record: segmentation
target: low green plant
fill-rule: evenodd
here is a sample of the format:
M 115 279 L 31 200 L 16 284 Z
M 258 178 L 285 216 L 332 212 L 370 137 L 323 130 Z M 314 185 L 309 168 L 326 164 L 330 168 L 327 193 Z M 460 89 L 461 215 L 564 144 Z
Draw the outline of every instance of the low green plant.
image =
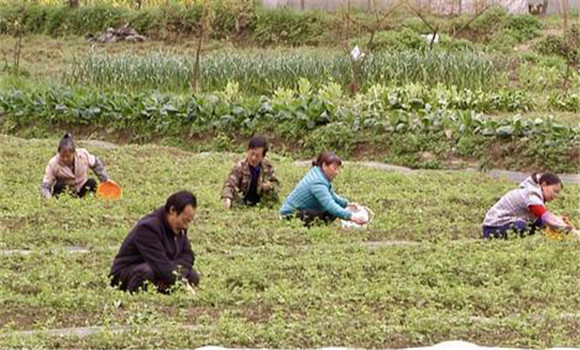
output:
M 336 53 L 321 55 L 313 52 L 289 57 L 284 52 L 263 54 L 246 54 L 225 52 L 206 56 L 201 61 L 200 83 L 203 91 L 222 90 L 229 81 L 236 81 L 244 91 L 262 94 L 272 93 L 278 87 L 295 88 L 300 78 L 306 78 L 315 86 L 320 87 L 330 80 L 346 86 L 350 83 L 351 67 L 348 56 Z M 402 51 L 377 53 L 363 63 L 361 69 L 363 88 L 379 83 L 390 85 L 401 85 L 411 83 L 420 83 L 433 86 L 439 84 L 474 89 L 487 89 L 499 83 L 499 75 L 503 67 L 503 62 L 496 62 L 479 54 L 468 52 L 426 52 Z M 142 90 L 151 89 L 166 91 L 186 91 L 192 80 L 193 64 L 190 58 L 160 52 L 143 56 L 132 55 L 116 56 L 92 53 L 84 59 L 75 62 L 65 77 L 66 82 L 73 84 L 91 85 L 104 88 L 117 88 Z M 496 76 L 497 80 L 489 79 Z
M 279 220 L 278 208 L 260 207 L 224 210 L 219 195 L 223 181 L 237 160 L 244 158 L 244 151 L 234 154 L 220 153 L 198 154 L 178 149 L 153 145 L 122 145 L 107 150 L 77 137 L 78 144 L 100 157 L 115 180 L 125 189 L 121 201 L 103 201 L 91 196 L 80 200 L 66 196 L 50 201 L 41 199 L 38 191 L 46 162 L 55 154 L 59 138 L 26 140 L 0 135 L 0 182 L 10 184 L 10 190 L 0 197 L 0 233 L 7 233 L 0 242 L 0 249 L 25 249 L 29 253 L 0 254 L 0 301 L 5 319 L 0 332 L 0 347 L 71 348 L 191 348 L 211 344 L 264 348 L 319 347 L 334 343 L 371 348 L 422 346 L 452 338 L 497 346 L 574 346 L 578 343 L 577 322 L 569 310 L 579 308 L 578 277 L 579 242 L 572 240 L 554 241 L 541 235 L 488 242 L 481 239 L 481 223 L 486 212 L 500 196 L 517 186 L 517 182 L 492 178 L 480 172 L 420 171 L 401 173 L 346 163 L 333 185 L 342 196 L 372 208 L 377 217 L 366 230 L 342 230 L 337 223 L 307 229 L 295 221 Z M 183 188 L 195 192 L 200 207 L 187 235 L 196 254 L 195 267 L 204 274 L 196 296 L 191 298 L 179 287 L 170 295 L 160 295 L 151 288 L 147 293 L 129 294 L 109 287 L 108 271 L 125 236 L 140 218 L 163 205 L 168 195 Z M 281 181 L 280 196 L 284 199 L 309 169 L 278 155 L 279 147 L 272 147 L 270 155 Z M 550 211 L 570 216 L 577 225 L 580 221 L 577 203 L 578 184 L 566 184 L 557 200 L 549 203 Z M 81 335 L 60 335 L 42 331 L 85 326 L 96 333 Z M 72 246 L 88 249 L 85 253 L 66 251 Z
M 546 55 L 558 55 L 564 58 L 571 63 L 576 63 L 580 62 L 580 27 L 576 26 L 572 26 L 565 34 L 560 36 L 550 35 L 547 36 L 541 40 L 535 45 L 535 49 L 539 52 Z
M 371 46 L 369 49 L 374 52 L 378 52 L 386 50 L 392 51 L 415 50 L 424 50 L 427 46 L 426 41 L 415 31 L 409 28 L 403 28 L 400 30 L 396 30 L 380 31 L 376 33 Z M 361 45 L 368 43 L 371 34 L 353 40 L 354 43 Z
M 551 109 L 561 111 L 576 112 L 580 112 L 580 94 L 576 93 L 568 93 L 556 92 L 549 95 L 548 104 Z
M 134 141 L 143 142 L 159 138 L 211 134 L 250 136 L 255 133 L 273 133 L 292 149 L 292 145 L 303 145 L 302 152 L 334 147 L 347 154 L 355 151 L 357 145 L 378 142 L 375 147 L 389 149 L 394 141 L 405 145 L 403 138 L 397 141 L 392 135 L 418 138 L 417 147 L 407 149 L 399 147 L 395 158 L 406 152 L 415 156 L 403 159 L 407 165 L 421 167 L 426 165 L 416 155 L 431 150 L 437 145 L 441 149 L 438 153 L 453 155 L 455 144 L 465 137 L 472 142 L 490 147 L 495 144 L 510 143 L 526 143 L 530 149 L 544 148 L 547 141 L 550 145 L 550 152 L 559 156 L 543 155 L 540 161 L 557 169 L 569 171 L 575 169 L 574 150 L 580 140 L 580 128 L 565 126 L 552 119 L 502 119 L 486 118 L 473 109 L 480 106 L 503 105 L 509 110 L 521 110 L 524 95 L 516 91 L 505 94 L 489 95 L 467 91 L 447 90 L 442 87 L 431 91 L 419 85 L 393 89 L 377 86 L 351 100 L 342 98 L 342 91 L 332 84 L 315 91 L 306 79 L 302 79 L 298 90 L 278 89 L 273 97 L 263 97 L 259 104 L 252 100 L 233 100 L 223 93 L 193 96 L 181 96 L 158 94 L 124 94 L 87 90 L 5 91 L 0 94 L 0 111 L 3 115 L 2 128 L 3 132 L 17 133 L 23 130 L 46 130 L 61 126 L 91 127 L 119 133 L 130 130 Z M 515 163 L 517 168 L 530 166 L 540 160 L 532 152 Z M 499 157 L 496 161 L 517 157 L 517 152 Z M 473 157 L 482 157 L 487 153 L 483 148 Z M 227 142 L 217 143 L 218 149 L 223 150 Z
M 518 43 L 532 39 L 537 36 L 539 30 L 541 30 L 544 26 L 540 19 L 535 16 L 527 14 L 528 15 L 514 16 L 508 16 L 506 22 L 505 27 L 509 32 L 513 36 L 517 39 Z

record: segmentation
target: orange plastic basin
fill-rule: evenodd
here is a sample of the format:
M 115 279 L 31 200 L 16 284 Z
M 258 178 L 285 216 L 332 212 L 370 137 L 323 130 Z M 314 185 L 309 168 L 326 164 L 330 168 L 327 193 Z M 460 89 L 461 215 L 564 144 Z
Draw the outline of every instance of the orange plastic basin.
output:
M 97 196 L 98 198 L 109 199 L 117 200 L 122 198 L 123 191 L 121 187 L 117 184 L 114 182 L 103 182 L 105 183 L 100 183 L 97 190 Z

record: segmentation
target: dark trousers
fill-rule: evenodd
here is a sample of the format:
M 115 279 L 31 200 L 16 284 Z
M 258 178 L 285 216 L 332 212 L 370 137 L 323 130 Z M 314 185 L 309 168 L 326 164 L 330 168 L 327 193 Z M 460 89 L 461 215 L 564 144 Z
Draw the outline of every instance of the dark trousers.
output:
M 251 206 L 256 206 L 261 201 L 261 197 L 258 195 L 256 194 L 252 196 L 250 195 L 246 195 L 243 199 L 242 201 L 244 205 Z
M 279 201 L 278 198 L 277 193 L 272 191 L 253 195 L 248 194 L 243 198 L 239 198 L 237 201 L 239 205 L 254 206 L 259 205 L 271 208 L 277 206 Z
M 532 222 L 528 222 L 521 220 L 516 220 L 515 222 L 502 226 L 498 227 L 484 226 L 483 229 L 484 238 L 489 239 L 498 238 L 507 239 L 510 232 L 518 234 L 522 237 L 526 235 L 532 235 L 536 233 L 536 230 L 543 228 L 543 223 L 541 219 L 537 219 L 536 221 Z
M 296 212 L 296 217 L 304 222 L 305 226 L 309 227 L 313 224 L 318 220 L 327 223 L 333 222 L 337 217 L 333 215 L 328 212 L 321 209 L 301 209 Z
M 151 283 L 157 286 L 158 291 L 165 294 L 169 293 L 169 286 L 160 283 L 156 277 L 154 272 L 148 263 L 143 263 L 129 267 L 121 272 L 119 278 L 114 280 L 113 284 L 118 283 L 121 290 L 129 291 L 131 293 L 139 291 L 141 289 L 145 290 L 147 287 L 147 282 Z M 195 286 L 199 285 L 201 276 L 198 272 L 192 269 L 192 270 L 183 271 L 182 276 L 191 284 Z
M 97 182 L 93 179 L 89 178 L 82 186 L 78 192 L 72 192 L 77 197 L 82 198 L 89 192 L 96 192 L 97 188 Z M 53 188 L 52 192 L 52 196 L 56 198 L 61 194 L 67 191 L 68 187 L 65 183 L 61 181 L 57 181 Z

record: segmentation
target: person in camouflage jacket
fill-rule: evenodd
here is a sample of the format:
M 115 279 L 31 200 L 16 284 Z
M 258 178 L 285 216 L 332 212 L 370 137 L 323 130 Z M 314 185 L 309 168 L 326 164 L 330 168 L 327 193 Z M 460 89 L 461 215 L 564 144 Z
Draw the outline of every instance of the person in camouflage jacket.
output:
M 279 187 L 279 182 L 273 164 L 265 158 L 268 150 L 268 142 L 262 137 L 257 136 L 250 140 L 246 159 L 239 161 L 230 173 L 223 186 L 221 197 L 226 208 L 231 208 L 233 203 L 238 203 L 252 206 L 262 202 L 277 203 L 278 200 L 277 191 Z

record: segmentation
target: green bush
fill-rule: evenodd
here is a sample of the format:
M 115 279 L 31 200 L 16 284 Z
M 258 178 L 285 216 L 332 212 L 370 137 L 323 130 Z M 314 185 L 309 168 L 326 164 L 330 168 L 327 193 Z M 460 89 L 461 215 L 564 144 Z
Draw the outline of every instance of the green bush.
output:
M 163 37 L 166 29 L 166 14 L 163 8 L 154 8 L 156 9 L 132 11 L 128 14 L 127 21 L 140 34 L 148 36 L 156 36 Z
M 526 41 L 532 39 L 537 36 L 538 31 L 543 28 L 543 24 L 537 17 L 530 15 L 520 15 L 518 16 L 508 16 L 506 19 L 505 27 L 509 32 L 513 36 L 520 42 Z
M 253 36 L 254 40 L 261 44 L 287 44 L 294 45 L 313 44 L 317 42 L 317 38 L 325 32 L 325 28 L 323 20 L 325 14 L 321 12 L 299 11 L 290 8 L 286 8 L 275 10 L 259 8 L 256 14 L 255 22 L 253 26 L 254 31 Z
M 22 22 L 22 15 L 18 7 L 0 7 L 1 12 L 0 17 L 0 33 L 5 34 L 12 35 L 16 30 L 15 24 L 20 21 L 20 27 L 26 34 L 37 28 L 34 24 L 35 22 L 38 26 L 39 22 L 29 21 Z M 33 17 L 37 17 L 39 15 L 34 13 Z
M 476 44 L 475 44 L 469 40 L 460 38 L 454 40 L 449 36 L 443 33 L 440 37 L 440 41 L 438 47 L 439 47 L 445 50 L 454 51 L 476 51 Z
M 497 6 L 487 11 L 479 17 L 474 20 L 469 27 L 470 30 L 474 32 L 475 36 L 479 38 L 480 41 L 486 41 L 486 37 L 498 28 L 501 28 L 506 19 L 509 15 L 506 10 L 502 7 Z
M 544 38 L 535 45 L 535 50 L 546 55 L 558 55 L 564 58 L 571 63 L 576 63 L 580 62 L 580 27 L 576 26 L 572 26 L 570 30 L 562 36 L 549 35 Z
M 520 43 L 534 38 L 543 26 L 542 22 L 534 16 L 528 15 L 509 15 L 504 8 L 496 7 L 485 13 L 474 21 L 469 28 L 475 38 L 480 42 L 488 44 L 488 49 L 495 50 L 505 53 L 513 52 L 514 46 Z
M 69 12 L 68 28 L 64 27 L 70 32 L 79 34 L 94 33 L 98 33 L 110 27 L 115 27 L 124 21 L 128 14 L 128 11 L 109 6 L 97 6 L 93 7 L 80 7 L 72 12 Z
M 88 33 L 97 33 L 104 30 L 109 27 L 117 27 L 126 16 L 128 10 L 107 6 L 81 7 L 77 9 L 72 9 L 67 6 L 41 7 L 34 6 L 26 8 L 26 14 L 35 14 L 35 16 L 23 16 L 23 22 L 27 33 L 31 33 L 46 34 L 55 36 L 75 34 L 78 35 L 84 35 Z
M 25 11 L 22 15 L 21 19 L 22 26 L 22 30 L 24 33 L 33 32 L 41 32 L 43 28 L 42 29 L 42 24 L 46 21 L 47 13 L 38 7 L 30 8 L 30 11 Z M 5 18 L 8 19 L 12 18 L 12 24 L 16 17 L 11 16 L 9 12 Z M 2 30 L 0 27 L 0 33 Z M 2 22 L 1 18 L 0 22 Z
M 516 36 L 512 35 L 510 31 L 502 30 L 491 36 L 487 42 L 486 49 L 489 51 L 495 51 L 500 52 L 504 54 L 510 54 L 514 52 L 514 48 L 519 42 Z
M 387 31 L 381 31 L 376 33 L 371 50 L 375 52 L 386 50 L 397 50 L 422 49 L 426 48 L 427 44 L 423 38 L 416 32 L 408 28 L 404 28 L 398 31 L 393 30 Z M 355 41 L 360 42 L 358 43 L 364 44 L 368 42 L 370 35 L 368 35 Z
M 21 6 L 0 5 L 0 34 L 13 34 L 15 26 L 18 21 L 23 34 L 75 35 L 94 34 L 102 31 L 109 27 L 117 27 L 129 22 L 140 32 L 156 38 L 164 38 L 170 35 L 198 36 L 202 8 L 201 4 L 187 5 L 171 3 L 160 7 L 136 10 L 104 5 L 82 6 L 75 10 L 67 6 L 51 6 L 31 5 Z M 317 43 L 330 26 L 326 22 L 332 15 L 321 12 L 299 11 L 288 9 L 272 10 L 254 6 L 228 5 L 222 2 L 217 2 L 212 10 L 213 14 L 211 37 L 219 40 L 242 36 L 263 45 L 276 44 L 299 45 Z
M 212 36 L 214 39 L 221 40 L 230 39 L 231 35 L 236 31 L 236 21 L 239 15 L 242 15 L 235 12 L 234 9 L 230 8 L 223 3 L 218 3 L 214 11 L 215 16 L 212 22 Z M 256 17 L 252 9 L 250 17 Z M 247 21 L 253 20 L 255 18 L 246 18 Z M 240 31 L 245 28 L 240 27 Z
M 462 142 L 462 149 L 484 149 L 466 143 L 475 142 L 489 146 L 495 143 L 525 143 L 534 149 L 548 146 L 560 155 L 571 154 L 580 144 L 580 129 L 557 124 L 553 119 L 522 120 L 518 116 L 511 120 L 487 119 L 472 110 L 456 110 L 432 107 L 418 99 L 411 99 L 406 103 L 389 92 L 372 91 L 358 97 L 354 103 L 341 101 L 339 92 L 330 93 L 334 88 L 326 87 L 317 92 L 309 91 L 306 83 L 302 81 L 300 91 L 280 90 L 272 97 L 263 97 L 260 105 L 242 100 L 235 102 L 226 97 L 232 93 L 212 95 L 178 96 L 155 94 L 107 93 L 96 90 L 78 90 L 56 89 L 37 91 L 3 90 L 0 94 L 0 112 L 3 116 L 1 128 L 6 134 L 29 128 L 49 130 L 58 126 L 95 128 L 115 132 L 130 131 L 134 141 L 146 141 L 159 137 L 176 137 L 187 134 L 251 135 L 257 133 L 273 133 L 293 146 L 300 145 L 309 152 L 331 147 L 346 154 L 351 153 L 358 144 L 370 139 L 380 140 L 381 146 L 396 153 L 397 157 L 408 164 L 421 164 L 418 153 L 426 151 L 441 153 L 454 152 L 455 146 L 464 137 L 471 141 Z M 577 163 L 554 161 L 549 156 L 540 160 L 556 170 L 577 171 Z M 529 156 L 519 162 L 529 165 L 539 159 Z M 508 106 L 519 103 L 516 95 Z M 407 144 L 392 141 L 406 139 Z M 472 156 L 485 157 L 484 153 Z
M 314 154 L 318 154 L 323 151 L 331 149 L 338 150 L 347 155 L 353 151 L 357 141 L 356 132 L 348 125 L 344 122 L 341 121 L 328 124 L 316 129 L 305 137 L 304 143 L 304 147 L 309 150 Z
M 18 20 L 24 33 L 36 34 L 65 35 L 83 35 L 89 33 L 97 33 L 109 27 L 117 27 L 128 22 L 141 33 L 151 37 L 163 39 L 178 36 L 198 36 L 202 8 L 200 4 L 185 5 L 178 2 L 168 2 L 160 7 L 147 7 L 140 10 L 133 10 L 126 7 L 108 6 L 104 4 L 84 5 L 75 10 L 65 6 L 48 6 L 29 4 L 23 6 L 0 4 L 0 34 L 10 34 L 14 32 L 14 25 Z M 216 1 L 212 11 L 213 15 L 211 37 L 220 40 L 245 40 L 261 45 L 314 45 L 322 43 L 332 44 L 340 41 L 344 21 L 340 14 L 317 11 L 298 11 L 290 8 L 274 9 L 267 9 L 255 4 Z M 488 11 L 472 23 L 467 30 L 472 41 L 488 43 L 495 42 L 494 46 L 506 51 L 509 46 L 534 37 L 543 24 L 533 16 L 511 16 L 502 8 L 498 7 Z M 390 24 L 385 24 L 384 28 L 391 28 L 395 30 L 379 31 L 375 42 L 377 50 L 390 49 L 398 50 L 423 48 L 427 45 L 419 33 L 426 31 L 424 24 L 416 18 L 406 18 Z M 359 10 L 350 14 L 366 27 L 374 25 L 375 17 Z M 359 36 L 359 40 L 368 41 L 369 34 L 361 34 L 361 29 L 353 25 L 349 37 Z M 453 21 L 448 27 L 457 30 L 466 22 L 462 19 Z M 465 41 L 456 41 L 458 49 L 469 48 L 470 44 Z M 24 13 L 19 13 L 24 7 Z

